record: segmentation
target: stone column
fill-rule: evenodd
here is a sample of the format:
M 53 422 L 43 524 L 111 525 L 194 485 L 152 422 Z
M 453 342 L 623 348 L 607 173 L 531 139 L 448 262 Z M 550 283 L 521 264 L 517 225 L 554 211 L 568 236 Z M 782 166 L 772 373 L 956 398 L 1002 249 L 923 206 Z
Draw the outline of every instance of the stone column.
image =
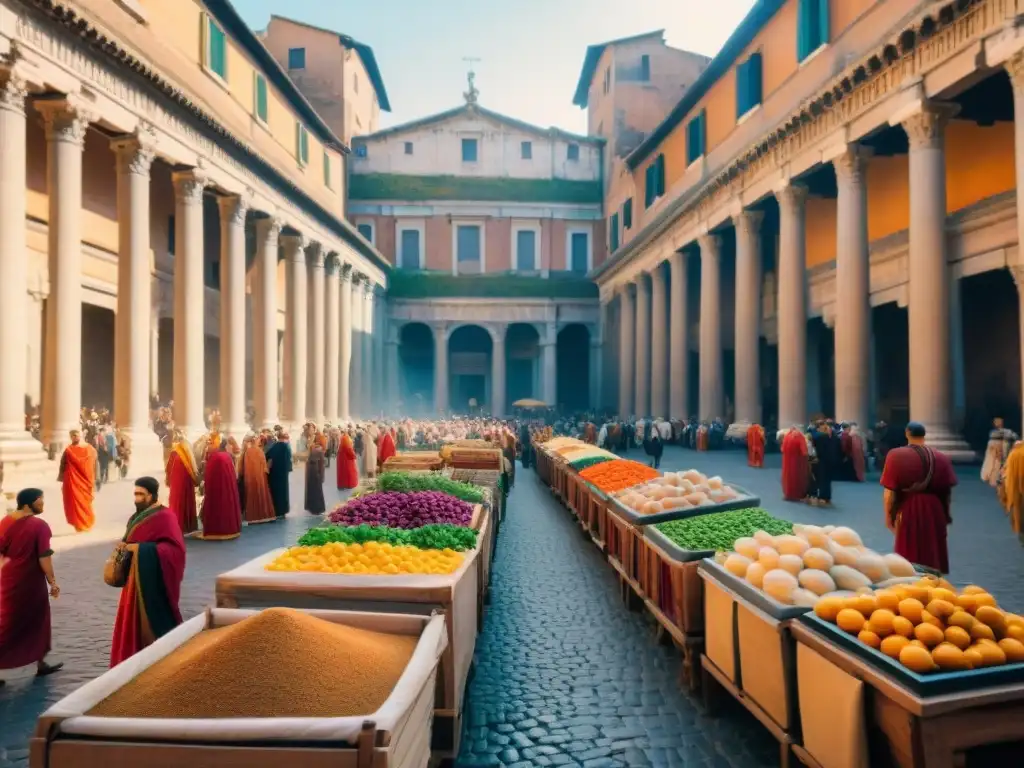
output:
M 386 342 L 389 337 L 386 309 L 385 294 L 381 286 L 375 286 L 373 307 L 374 317 L 373 352 L 374 356 L 373 379 L 375 385 L 372 391 L 376 394 L 376 411 L 381 412 L 385 411 L 388 391 L 388 380 L 386 346 Z
M 255 279 L 256 287 L 254 306 L 256 341 L 253 346 L 254 378 L 255 427 L 273 427 L 278 419 L 278 352 L 277 329 L 277 269 L 279 242 L 282 223 L 278 218 L 269 218 L 256 219 L 256 234 L 257 246 Z
M 375 359 L 374 340 L 375 328 L 374 303 L 374 295 L 375 285 L 367 279 L 363 287 L 363 332 L 362 341 L 363 347 L 361 379 L 362 402 L 364 413 L 368 416 L 373 416 L 376 410 L 375 406 L 376 398 L 375 393 L 382 383 L 374 378 Z
M 944 146 L 945 125 L 955 112 L 954 106 L 930 104 L 902 123 L 910 142 L 909 158 L 910 190 L 908 317 L 909 322 L 910 418 L 926 425 L 928 442 L 958 460 L 974 456 L 965 443 L 952 432 L 951 364 L 949 308 L 949 270 L 945 227 L 946 213 L 946 172 Z
M 40 445 L 25 429 L 25 389 L 27 370 L 25 315 L 30 309 L 28 298 L 28 258 L 26 250 L 26 149 L 25 82 L 9 73 L 0 88 L 0 358 L 4 367 L 0 382 L 0 463 L 3 467 L 2 491 L 17 493 L 19 480 L 47 467 Z M 46 410 L 47 401 L 44 395 L 43 424 L 50 429 L 43 442 L 67 443 L 66 431 L 74 424 L 59 421 Z M 63 167 L 59 173 L 52 167 L 59 153 L 54 146 L 56 139 L 50 139 L 50 181 L 64 180 L 71 168 Z M 55 359 L 64 348 L 52 349 L 55 335 L 51 327 L 43 346 Z M 66 396 L 63 388 L 58 392 L 51 383 L 44 386 L 44 393 L 50 388 L 50 403 L 55 404 L 58 396 Z M 48 315 L 56 317 L 53 294 L 46 304 Z M 50 194 L 51 216 L 54 209 L 56 194 Z M 54 264 L 54 250 L 51 244 L 50 264 Z M 77 190 L 80 201 L 81 181 L 79 177 Z M 59 124 L 49 133 L 60 132 Z M 61 412 L 62 419 L 72 416 Z M 47 371 L 52 374 L 55 369 L 48 366 Z
M 240 442 L 248 430 L 246 406 L 246 218 L 249 207 L 248 198 L 232 195 L 219 198 L 220 228 L 220 401 L 219 406 L 223 433 L 233 437 Z
M 720 316 L 720 257 L 721 241 L 718 236 L 707 234 L 699 239 L 701 262 L 700 341 L 699 349 L 700 361 L 699 419 L 707 421 L 725 417 L 722 359 L 722 336 Z
M 324 420 L 334 426 L 339 421 L 339 381 L 340 359 L 339 339 L 340 335 L 339 276 L 339 264 L 337 254 L 331 252 L 325 260 L 325 351 L 324 360 L 325 374 L 324 397 Z
M 352 309 L 353 279 L 351 265 L 341 264 L 340 269 L 338 339 L 339 372 L 338 377 L 338 414 L 340 420 L 350 421 L 352 417 L 351 382 L 353 339 Z
M 131 439 L 133 468 L 152 469 L 163 466 L 163 450 L 150 424 L 149 395 L 149 348 L 151 340 L 152 276 L 150 237 L 150 168 L 155 155 L 151 135 L 144 131 L 135 136 L 119 138 L 112 142 L 117 169 L 118 267 L 117 307 L 115 319 L 114 417 L 119 426 Z
M 326 352 L 325 283 L 325 252 L 320 243 L 313 243 L 308 250 L 308 272 L 310 295 L 308 324 L 309 328 L 307 354 L 309 369 L 308 386 L 307 417 L 315 422 L 319 428 L 323 426 L 325 419 L 325 356 Z
M 448 410 L 448 330 L 445 324 L 432 325 L 434 337 L 434 391 L 435 409 L 438 414 L 444 416 Z
M 1005 65 L 1010 77 L 1013 93 L 1014 111 L 1015 163 L 1016 179 L 1024 181 L 1024 52 L 1018 52 Z M 1024 287 L 1021 282 L 1024 276 L 1024 234 L 1024 194 L 1016 194 L 1018 242 L 1018 263 L 1010 267 L 1015 280 L 1021 300 L 1019 312 L 1021 329 L 1020 341 L 1021 349 L 1021 384 L 1024 389 Z M 1021 186 L 1020 181 L 1017 186 Z
M 652 305 L 650 325 L 651 333 L 651 399 L 649 415 L 653 418 L 669 418 L 668 332 L 669 324 L 666 279 L 663 266 L 659 264 L 651 273 L 651 295 Z
M 308 316 L 307 264 L 305 250 L 305 239 L 300 235 L 281 236 L 286 264 L 286 312 L 284 342 L 284 369 L 283 418 L 298 431 L 307 419 L 306 398 L 307 392 Z
M 354 276 L 351 285 L 351 352 L 350 379 L 350 415 L 354 418 L 365 416 L 363 397 L 363 381 L 362 374 L 364 363 L 364 354 L 363 338 L 364 330 L 363 293 L 362 284 L 366 277 L 360 274 Z
M 159 376 L 159 365 L 160 333 L 159 329 L 160 313 L 158 304 L 155 300 L 151 314 L 149 360 L 149 387 L 151 400 L 160 400 Z
M 807 321 L 805 207 L 807 188 L 797 184 L 788 184 L 776 193 L 780 211 L 780 230 L 778 260 L 778 300 L 777 307 L 779 427 L 784 428 L 807 424 Z
M 619 417 L 625 419 L 633 414 L 634 402 L 634 383 L 635 359 L 631 352 L 634 348 L 635 341 L 636 315 L 635 302 L 631 283 L 627 283 L 620 290 L 620 315 L 619 330 L 620 334 L 619 355 Z
M 82 378 L 82 308 L 81 263 L 82 155 L 85 136 L 91 117 L 74 102 L 64 99 L 35 101 L 45 124 L 47 143 L 47 186 L 49 198 L 48 265 L 50 290 L 48 295 L 44 352 L 46 376 L 43 387 L 42 440 L 54 456 L 68 444 L 68 430 L 79 428 Z M 17 348 L 4 361 L 5 366 L 13 363 L 15 373 L 9 367 L 3 375 L 17 391 L 17 423 L 24 425 L 23 381 L 26 358 L 23 333 L 18 332 L 24 316 L 26 285 L 24 265 L 3 274 L 5 285 L 10 277 L 18 281 L 11 284 L 10 293 L 19 293 L 14 303 L 19 318 L 2 333 L 18 334 Z M 20 193 L 13 191 L 13 186 L 24 178 L 23 173 L 4 167 L 4 173 L 17 173 L 19 178 L 3 183 L 4 195 L 9 195 L 15 209 L 4 235 L 4 262 L 25 258 L 25 234 L 9 232 L 16 227 L 24 231 L 23 218 L 14 224 L 14 216 L 23 216 L 24 182 Z M 17 140 L 18 118 L 10 109 L 4 108 L 3 129 L 12 128 L 12 139 Z M 3 150 L 6 167 L 24 156 L 16 147 L 4 146 Z M 14 243 L 16 250 L 7 250 Z
M 175 426 L 191 440 L 195 440 L 206 431 L 204 416 L 205 312 L 203 195 L 207 179 L 200 168 L 173 171 L 172 177 L 175 193 L 176 250 L 174 268 L 174 321 L 173 390 Z
M 675 251 L 670 258 L 671 282 L 670 288 L 669 353 L 669 374 L 670 388 L 669 417 L 675 419 L 689 419 L 688 371 L 689 355 L 687 265 L 687 256 L 685 252 Z
M 43 313 L 45 297 L 41 291 L 34 290 L 29 292 L 28 309 L 26 319 L 26 333 L 29 341 L 28 346 L 27 378 L 26 383 L 26 397 L 32 406 L 41 406 L 42 380 Z M 38 441 L 35 447 L 39 447 Z
M 854 145 L 833 161 L 838 184 L 837 217 L 835 351 L 835 372 L 836 420 L 856 423 L 866 429 L 869 425 L 871 311 L 870 306 L 870 272 L 866 184 L 865 175 L 870 152 L 865 148 Z
M 557 406 L 557 327 L 555 323 L 550 322 L 546 324 L 545 335 L 543 341 L 543 401 L 552 406 Z
M 504 416 L 506 411 L 505 399 L 506 393 L 506 335 L 507 329 L 505 325 L 500 325 L 492 331 L 492 390 L 490 411 L 492 416 L 499 417 Z
M 954 274 L 950 274 L 950 298 L 949 309 L 951 348 L 951 365 L 952 429 L 958 434 L 964 429 L 966 418 L 966 392 L 962 302 L 960 277 Z
M 639 418 L 646 418 L 650 416 L 651 402 L 651 288 L 645 275 L 640 274 L 636 283 L 636 312 L 634 350 L 635 369 L 634 390 L 634 413 Z
M 736 240 L 736 274 L 734 320 L 735 391 L 735 422 L 729 430 L 733 437 L 744 440 L 750 424 L 762 422 L 760 359 L 762 266 L 760 229 L 763 219 L 763 212 L 753 210 L 744 210 L 734 217 Z
M 389 325 L 388 331 L 387 348 L 388 363 L 387 368 L 387 408 L 393 413 L 400 416 L 405 415 L 399 407 L 399 401 L 401 400 L 400 389 L 401 367 L 399 355 L 399 338 L 397 330 Z
M 589 406 L 591 410 L 597 410 L 602 407 L 603 391 L 602 381 L 603 367 L 603 340 L 600 335 L 591 336 L 590 343 L 589 368 Z

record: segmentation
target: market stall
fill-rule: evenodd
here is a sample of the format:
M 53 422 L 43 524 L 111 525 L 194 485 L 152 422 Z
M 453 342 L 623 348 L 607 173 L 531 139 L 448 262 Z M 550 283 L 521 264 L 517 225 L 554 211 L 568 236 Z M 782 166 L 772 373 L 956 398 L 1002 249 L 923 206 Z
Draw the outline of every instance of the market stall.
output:
M 274 609 L 259 611 L 208 609 L 49 708 L 39 719 L 29 746 L 31 768 L 105 768 L 110 765 L 264 767 L 291 765 L 331 768 L 424 768 L 428 762 L 432 709 L 439 661 L 448 644 L 442 616 Z M 269 646 L 280 651 L 272 664 L 246 664 Z

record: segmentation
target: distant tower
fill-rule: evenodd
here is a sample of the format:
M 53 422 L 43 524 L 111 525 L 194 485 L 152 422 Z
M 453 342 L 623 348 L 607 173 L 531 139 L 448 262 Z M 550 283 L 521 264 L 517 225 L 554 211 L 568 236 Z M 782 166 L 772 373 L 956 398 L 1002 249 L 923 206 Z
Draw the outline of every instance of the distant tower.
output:
M 463 94 L 464 99 L 468 105 L 472 105 L 476 104 L 478 100 L 479 92 L 475 85 L 475 73 L 473 67 L 474 63 L 479 63 L 480 59 L 473 57 L 464 57 L 464 61 L 469 65 L 467 76 L 468 86 L 468 91 Z

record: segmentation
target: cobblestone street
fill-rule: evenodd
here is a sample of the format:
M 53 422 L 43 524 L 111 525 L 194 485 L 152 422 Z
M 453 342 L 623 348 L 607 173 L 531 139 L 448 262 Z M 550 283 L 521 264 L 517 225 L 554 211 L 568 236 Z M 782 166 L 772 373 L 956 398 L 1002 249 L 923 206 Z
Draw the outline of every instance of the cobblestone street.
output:
M 717 719 L 703 717 L 696 701 L 678 687 L 679 654 L 656 644 L 651 622 L 640 613 L 629 613 L 619 600 L 613 572 L 532 471 L 520 470 L 497 551 L 490 608 L 477 646 L 476 673 L 471 685 L 460 765 L 525 766 L 730 766 L 752 768 L 777 764 L 776 745 L 756 722 L 738 709 L 728 709 Z M 27 671 L 14 672 L 0 694 L 0 768 L 27 766 L 27 742 L 37 716 L 48 706 L 105 670 L 118 592 L 102 584 L 102 564 L 110 550 L 110 541 L 91 541 L 59 551 L 54 561 L 63 594 L 53 605 L 54 659 L 66 662 L 65 671 L 38 681 Z M 955 493 L 950 545 L 954 581 L 985 584 L 1009 607 L 1024 608 L 1024 552 L 1012 534 L 991 490 L 979 482 L 977 468 L 961 468 L 961 485 Z M 877 474 L 864 484 L 836 484 L 834 510 L 821 510 L 781 502 L 777 456 L 769 456 L 766 470 L 748 469 L 742 452 L 698 453 L 670 447 L 666 452 L 663 469 L 696 468 L 718 474 L 760 494 L 767 510 L 803 522 L 839 521 L 858 529 L 870 547 L 891 550 L 891 537 L 882 524 Z M 241 539 L 229 542 L 190 541 L 181 611 L 192 617 L 212 601 L 214 576 L 268 550 L 294 542 L 300 531 L 318 519 L 302 513 L 301 471 L 294 474 L 292 492 L 293 513 L 286 522 L 244 530 Z M 130 505 L 128 483 L 121 493 L 108 495 Z M 328 504 L 338 501 L 338 493 L 329 488 Z M 52 504 L 46 516 L 60 515 L 59 506 Z

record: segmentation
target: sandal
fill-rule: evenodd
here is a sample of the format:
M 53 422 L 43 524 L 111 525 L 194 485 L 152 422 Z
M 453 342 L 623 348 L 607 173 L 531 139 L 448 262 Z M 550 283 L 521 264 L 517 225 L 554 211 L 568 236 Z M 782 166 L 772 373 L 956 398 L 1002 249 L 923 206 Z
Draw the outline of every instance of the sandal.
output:
M 64 665 L 62 661 L 54 665 L 46 664 L 37 668 L 36 677 L 45 677 L 61 670 Z

